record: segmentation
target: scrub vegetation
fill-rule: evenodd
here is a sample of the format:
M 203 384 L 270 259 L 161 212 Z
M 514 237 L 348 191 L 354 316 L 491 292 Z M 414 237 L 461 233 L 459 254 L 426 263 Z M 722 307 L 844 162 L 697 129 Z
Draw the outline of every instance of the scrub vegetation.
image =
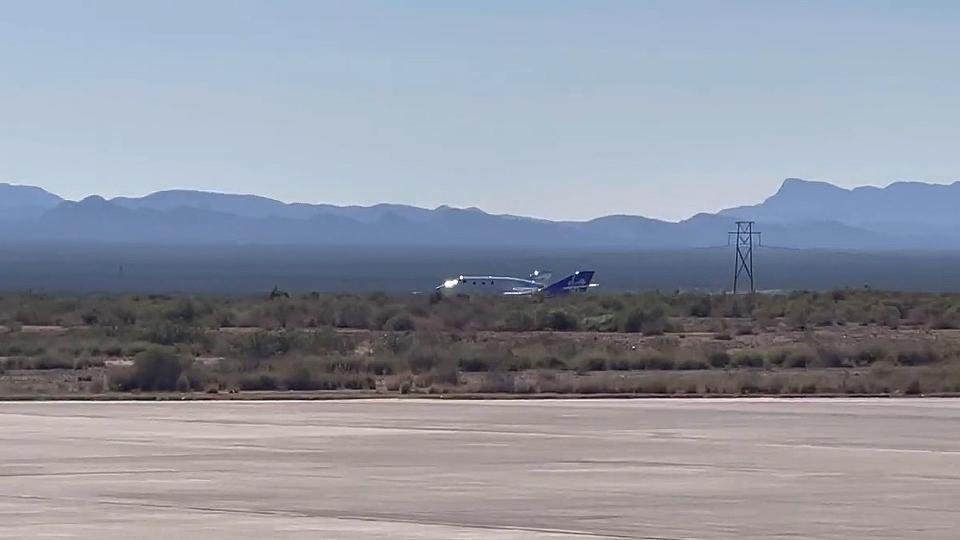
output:
M 657 292 L 616 295 L 577 295 L 566 298 L 443 298 L 432 296 L 289 294 L 276 289 L 260 297 L 163 296 L 63 296 L 7 295 L 0 298 L 0 394 L 10 396 L 172 392 L 212 394 L 237 394 L 326 391 L 390 394 L 629 394 L 680 395 L 944 394 L 960 392 L 960 295 L 904 293 L 858 290 L 744 296 Z

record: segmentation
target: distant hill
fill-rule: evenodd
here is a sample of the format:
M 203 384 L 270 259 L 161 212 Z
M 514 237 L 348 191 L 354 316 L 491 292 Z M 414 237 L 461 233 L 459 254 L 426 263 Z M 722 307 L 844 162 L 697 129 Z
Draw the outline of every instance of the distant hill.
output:
M 63 199 L 40 188 L 29 186 L 23 186 L 0 183 L 0 221 L 13 221 L 37 217 L 62 203 Z
M 896 182 L 884 188 L 867 186 L 850 189 L 841 188 L 828 183 L 791 178 L 784 181 L 779 191 L 760 204 L 721 210 L 720 215 L 747 218 L 768 223 L 792 223 L 818 221 L 833 221 L 856 227 L 883 232 L 894 232 L 903 227 L 955 227 L 960 225 L 960 182 L 944 185 L 915 182 Z
M 775 247 L 878 250 L 912 248 L 933 249 L 960 247 L 960 183 L 937 185 L 903 181 L 884 188 L 865 187 L 849 190 L 824 182 L 788 179 L 774 195 L 757 205 L 727 209 L 715 214 L 700 214 L 677 223 L 629 215 L 608 216 L 586 221 L 551 221 L 515 216 L 490 214 L 475 208 L 460 209 L 443 206 L 433 209 L 385 203 L 369 207 L 287 203 L 263 197 L 182 190 L 164 191 L 138 198 L 124 197 L 108 200 L 95 196 L 74 203 L 37 187 L 0 184 L 0 240 L 8 242 L 84 242 L 189 245 L 417 246 L 593 248 L 597 249 L 698 248 L 724 246 L 736 219 L 755 219 L 767 245 Z
M 324 204 L 287 203 L 255 195 L 237 195 L 185 190 L 171 190 L 158 192 L 139 198 L 118 197 L 109 201 L 128 209 L 147 209 L 165 211 L 184 209 L 204 210 L 250 218 L 269 218 L 308 219 L 325 215 L 342 217 L 368 223 L 392 214 L 416 221 L 426 219 L 432 211 L 425 209 L 406 205 L 388 204 L 380 204 L 368 207 L 354 206 L 339 206 Z

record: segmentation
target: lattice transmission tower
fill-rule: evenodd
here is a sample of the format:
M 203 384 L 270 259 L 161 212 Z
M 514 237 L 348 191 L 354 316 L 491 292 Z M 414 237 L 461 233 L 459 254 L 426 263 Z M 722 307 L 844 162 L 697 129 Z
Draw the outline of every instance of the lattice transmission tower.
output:
M 735 243 L 736 255 L 733 286 L 733 293 L 738 294 L 742 280 L 749 282 L 749 292 L 755 292 L 755 278 L 753 260 L 754 237 L 757 237 L 757 245 L 760 246 L 760 232 L 753 230 L 755 221 L 736 221 L 737 230 L 728 232 L 728 241 L 733 236 Z

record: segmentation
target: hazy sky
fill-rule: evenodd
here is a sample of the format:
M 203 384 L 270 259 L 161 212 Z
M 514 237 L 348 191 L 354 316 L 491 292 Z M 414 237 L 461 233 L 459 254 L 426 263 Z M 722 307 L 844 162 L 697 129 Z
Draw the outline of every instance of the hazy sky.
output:
M 370 204 L 380 202 L 481 207 L 485 210 L 555 218 L 587 218 L 610 213 L 630 213 L 672 219 L 763 199 L 789 176 L 828 180 L 846 186 L 912 179 L 946 182 L 960 177 L 960 2 L 872 1 L 473 1 L 80 1 L 0 0 L 0 181 L 40 185 L 66 197 L 136 195 L 173 187 L 261 194 L 290 201 Z

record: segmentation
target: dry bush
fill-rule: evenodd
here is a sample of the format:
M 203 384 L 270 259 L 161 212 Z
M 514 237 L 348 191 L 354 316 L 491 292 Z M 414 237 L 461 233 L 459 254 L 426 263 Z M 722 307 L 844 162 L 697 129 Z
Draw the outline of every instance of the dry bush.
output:
M 174 350 L 169 348 L 153 347 L 137 355 L 132 368 L 113 371 L 111 381 L 115 389 L 123 391 L 137 390 L 146 391 L 172 391 L 176 389 L 178 379 L 184 371 L 190 367 L 191 362 L 183 358 Z
M 485 374 L 479 390 L 482 393 L 513 393 L 515 386 L 515 378 L 514 374 L 502 371 L 496 371 Z

